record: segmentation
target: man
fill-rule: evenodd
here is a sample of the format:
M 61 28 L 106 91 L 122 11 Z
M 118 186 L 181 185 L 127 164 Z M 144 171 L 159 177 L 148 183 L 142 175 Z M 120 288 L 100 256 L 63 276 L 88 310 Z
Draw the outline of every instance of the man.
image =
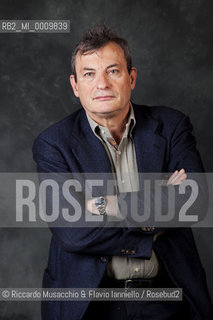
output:
M 65 119 L 47 129 L 36 139 L 33 151 L 39 172 L 49 173 L 53 172 L 74 173 L 78 172 L 89 173 L 113 173 L 117 182 L 117 190 L 115 195 L 103 194 L 85 202 L 87 209 L 92 214 L 108 216 L 120 214 L 119 198 L 122 193 L 140 194 L 141 187 L 139 172 L 171 172 L 168 185 L 180 185 L 186 178 L 186 172 L 203 172 L 201 160 L 195 146 L 195 141 L 191 133 L 192 128 L 188 118 L 181 113 L 169 108 L 138 106 L 130 102 L 131 92 L 135 87 L 137 71 L 131 64 L 131 58 L 127 42 L 116 35 L 104 26 L 100 26 L 86 33 L 76 47 L 72 59 L 73 72 L 70 79 L 75 96 L 79 98 L 83 108 Z M 43 319 L 75 320 L 80 319 L 177 319 L 181 318 L 197 320 L 211 319 L 213 314 L 204 274 L 190 229 L 179 228 L 167 230 L 159 230 L 154 227 L 145 227 L 139 225 L 132 228 L 52 228 L 53 235 L 51 245 L 48 267 L 45 271 L 43 285 L 45 287 L 74 288 L 123 287 L 178 287 L 183 288 L 183 301 L 179 302 L 121 302 L 117 301 L 107 302 L 90 302 L 85 301 L 73 302 L 43 302 L 42 307 Z

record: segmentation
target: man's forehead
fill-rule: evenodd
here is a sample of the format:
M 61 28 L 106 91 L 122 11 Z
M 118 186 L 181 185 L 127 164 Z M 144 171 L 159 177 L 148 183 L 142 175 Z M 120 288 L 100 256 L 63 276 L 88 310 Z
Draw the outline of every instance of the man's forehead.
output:
M 122 62 L 126 62 L 125 60 L 124 53 L 121 47 L 115 43 L 110 43 L 98 49 L 92 50 L 91 50 L 82 54 L 78 51 L 76 58 L 76 66 L 78 65 L 80 68 L 85 66 L 85 64 L 90 63 L 105 63 L 110 65 L 111 64 L 121 64 Z

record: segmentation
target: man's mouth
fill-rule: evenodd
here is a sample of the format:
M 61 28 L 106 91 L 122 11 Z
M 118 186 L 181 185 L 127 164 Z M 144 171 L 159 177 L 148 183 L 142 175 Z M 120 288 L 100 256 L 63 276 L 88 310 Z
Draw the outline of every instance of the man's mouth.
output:
M 107 101 L 112 99 L 115 98 L 113 95 L 104 95 L 102 96 L 98 96 L 94 98 L 94 100 L 103 101 Z

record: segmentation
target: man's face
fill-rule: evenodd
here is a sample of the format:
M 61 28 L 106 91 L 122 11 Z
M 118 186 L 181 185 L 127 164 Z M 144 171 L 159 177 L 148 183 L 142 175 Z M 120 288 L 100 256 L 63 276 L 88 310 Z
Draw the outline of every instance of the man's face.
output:
M 77 83 L 75 80 L 73 75 L 71 75 L 70 79 L 73 90 L 76 97 L 79 97 L 82 105 L 86 111 L 92 118 L 103 117 L 105 118 L 124 113 L 124 115 L 129 108 L 129 104 L 131 93 L 135 86 L 137 72 L 136 68 L 132 68 L 131 73 L 128 73 L 126 60 L 122 48 L 115 43 L 111 42 L 101 48 L 87 53 L 83 55 L 77 54 L 75 66 L 77 77 Z

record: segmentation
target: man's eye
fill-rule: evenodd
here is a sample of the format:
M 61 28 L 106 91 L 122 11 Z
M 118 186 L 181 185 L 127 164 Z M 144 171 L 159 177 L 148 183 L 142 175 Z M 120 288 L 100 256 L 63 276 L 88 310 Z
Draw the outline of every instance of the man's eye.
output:
M 95 74 L 92 72 L 88 72 L 84 74 L 84 77 L 91 77 Z
M 112 75 L 113 74 L 119 73 L 119 70 L 115 69 L 113 69 L 109 71 Z

